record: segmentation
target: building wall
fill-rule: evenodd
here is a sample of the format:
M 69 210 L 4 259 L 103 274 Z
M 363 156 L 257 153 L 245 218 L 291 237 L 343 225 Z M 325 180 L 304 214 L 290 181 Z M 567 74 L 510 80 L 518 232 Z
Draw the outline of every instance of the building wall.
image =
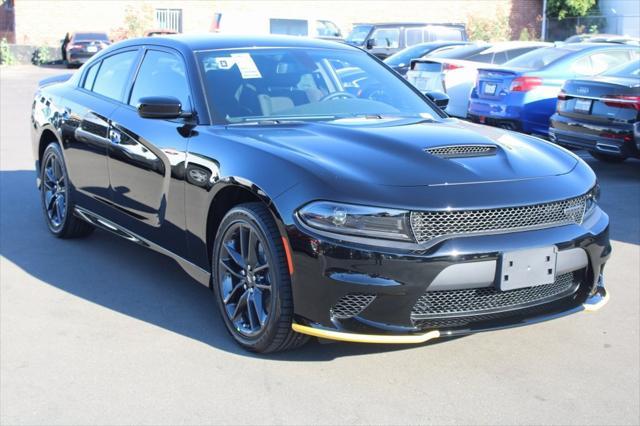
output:
M 346 35 L 353 22 L 372 21 L 392 21 L 447 22 L 466 23 L 469 17 L 491 19 L 496 16 L 496 10 L 502 10 L 512 22 L 512 37 L 517 38 L 522 27 L 532 25 L 541 11 L 541 0 L 433 0 L 425 1 L 375 0 L 365 1 L 343 0 L 276 1 L 266 0 L 228 1 L 210 0 L 80 0 L 15 0 L 15 23 L 16 43 L 42 45 L 57 45 L 67 31 L 82 30 L 100 30 L 112 33 L 126 26 L 126 16 L 146 16 L 156 8 L 182 8 L 183 33 L 209 32 L 216 13 L 239 15 L 248 14 L 272 17 L 294 17 L 302 15 L 334 21 Z

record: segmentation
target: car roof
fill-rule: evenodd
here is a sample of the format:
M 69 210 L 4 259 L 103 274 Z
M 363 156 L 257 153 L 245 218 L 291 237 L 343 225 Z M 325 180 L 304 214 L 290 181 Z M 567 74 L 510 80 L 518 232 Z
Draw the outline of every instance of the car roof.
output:
M 488 47 L 485 53 L 493 53 L 522 48 L 531 47 L 550 47 L 554 44 L 549 42 L 515 41 L 507 41 L 505 42 L 497 42 Z
M 605 48 L 616 49 L 628 47 L 628 48 L 632 48 L 634 46 L 616 43 L 598 42 L 583 42 L 581 43 L 562 43 L 558 44 L 554 47 L 560 48 L 568 50 L 579 51 L 593 49 Z
M 428 26 L 451 27 L 462 27 L 465 25 L 461 23 L 439 23 L 417 22 L 363 22 L 359 23 L 354 23 L 353 26 L 362 25 L 367 25 L 379 27 L 398 26 L 421 26 L 419 27 Z
M 247 36 L 227 35 L 212 33 L 211 34 L 195 35 L 186 35 L 182 34 L 174 35 L 168 35 L 160 37 L 150 37 L 130 39 L 120 42 L 115 46 L 122 47 L 141 45 L 155 45 L 169 47 L 183 51 L 196 51 L 222 49 L 233 49 L 259 47 L 327 48 L 349 50 L 361 50 L 350 45 L 333 41 L 294 36 L 277 36 L 273 35 L 257 36 Z

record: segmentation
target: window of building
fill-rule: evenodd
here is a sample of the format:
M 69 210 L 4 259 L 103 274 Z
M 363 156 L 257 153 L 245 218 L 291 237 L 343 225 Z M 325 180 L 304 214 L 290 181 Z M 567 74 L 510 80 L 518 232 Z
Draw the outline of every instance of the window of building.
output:
M 115 54 L 104 59 L 96 77 L 94 82 L 92 91 L 107 97 L 118 101 L 122 99 L 123 92 L 128 80 L 132 65 L 138 53 L 136 50 Z
M 182 9 L 156 9 L 156 27 L 163 29 L 169 29 L 181 33 L 182 31 Z

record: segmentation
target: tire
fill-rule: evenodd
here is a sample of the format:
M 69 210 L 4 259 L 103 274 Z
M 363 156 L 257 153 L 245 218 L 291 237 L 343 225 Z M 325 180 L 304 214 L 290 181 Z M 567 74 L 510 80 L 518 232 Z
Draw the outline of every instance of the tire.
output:
M 294 349 L 308 342 L 308 336 L 294 332 L 291 328 L 293 317 L 293 303 L 290 277 L 283 242 L 269 210 L 262 203 L 252 202 L 236 206 L 227 213 L 220 224 L 214 243 L 212 258 L 212 282 L 214 297 L 227 330 L 238 344 L 249 351 L 261 353 L 269 353 Z
M 75 206 L 73 198 L 73 189 L 69 181 L 62 151 L 57 142 L 52 142 L 45 148 L 40 166 L 40 194 L 41 204 L 48 228 L 53 235 L 59 238 L 77 238 L 87 236 L 94 230 L 93 226 L 74 216 L 72 212 Z
M 619 163 L 624 162 L 627 158 L 627 157 L 608 154 L 600 153 L 602 152 L 589 151 L 590 155 L 594 158 L 600 161 L 611 163 Z

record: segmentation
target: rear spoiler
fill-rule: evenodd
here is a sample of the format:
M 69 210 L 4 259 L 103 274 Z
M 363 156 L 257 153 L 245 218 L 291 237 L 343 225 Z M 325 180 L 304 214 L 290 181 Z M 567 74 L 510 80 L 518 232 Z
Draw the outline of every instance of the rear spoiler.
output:
M 69 74 L 63 74 L 50 77 L 43 79 L 38 82 L 38 86 L 41 88 L 49 85 L 61 83 L 68 81 L 73 75 L 72 73 L 67 73 Z

